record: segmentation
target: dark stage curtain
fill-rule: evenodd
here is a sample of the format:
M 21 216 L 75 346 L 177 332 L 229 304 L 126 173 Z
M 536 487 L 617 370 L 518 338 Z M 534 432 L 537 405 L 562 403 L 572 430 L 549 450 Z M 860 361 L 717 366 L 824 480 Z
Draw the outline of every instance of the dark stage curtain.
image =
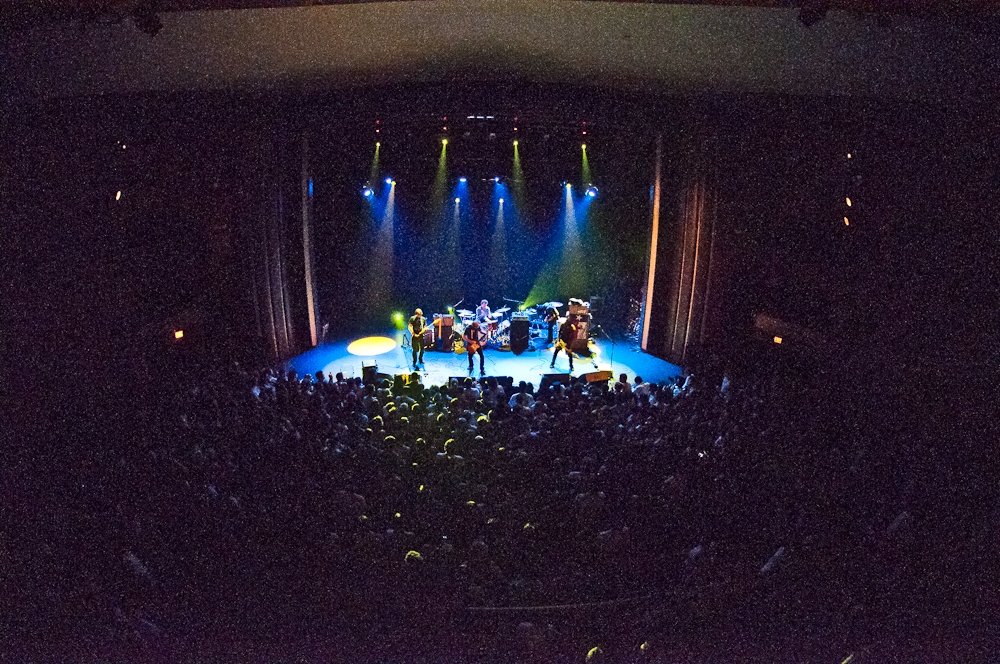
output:
M 285 132 L 279 129 L 270 138 L 272 148 L 259 169 L 258 205 L 246 228 L 246 240 L 249 251 L 251 284 L 258 337 L 262 339 L 266 356 L 272 360 L 284 360 L 304 350 L 309 346 L 308 317 L 304 281 L 296 278 L 301 270 L 301 192 L 293 171 L 289 172 L 286 162 L 297 158 L 294 140 L 290 140 Z
M 649 350 L 676 364 L 688 366 L 718 341 L 722 303 L 724 270 L 719 244 L 719 226 L 715 138 L 708 127 L 700 127 L 679 139 L 672 156 L 672 183 L 662 204 L 660 244 L 654 306 L 661 313 L 656 318 L 663 327 Z

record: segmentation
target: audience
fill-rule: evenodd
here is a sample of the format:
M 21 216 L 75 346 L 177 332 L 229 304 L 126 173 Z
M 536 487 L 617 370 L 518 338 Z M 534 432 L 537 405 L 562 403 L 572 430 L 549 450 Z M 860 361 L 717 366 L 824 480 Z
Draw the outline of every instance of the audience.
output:
M 140 631 L 208 610 L 267 616 L 332 611 L 347 623 L 412 604 L 454 608 L 572 605 L 638 597 L 700 596 L 724 606 L 755 599 L 800 569 L 788 588 L 823 589 L 862 605 L 873 587 L 892 593 L 896 576 L 883 576 L 913 518 L 900 516 L 899 490 L 880 486 L 882 500 L 871 500 L 876 452 L 863 440 L 852 447 L 802 403 L 803 387 L 770 379 L 687 373 L 682 382 L 652 383 L 622 373 L 616 383 L 555 383 L 537 391 L 523 380 L 509 396 L 495 379 L 462 379 L 443 385 L 420 385 L 419 378 L 364 383 L 361 378 L 268 369 L 252 373 L 234 365 L 191 384 L 164 408 L 153 443 L 125 466 L 141 497 L 130 515 L 119 505 L 117 566 L 113 609 Z M 800 576 L 804 558 L 816 563 L 816 578 Z M 870 572 L 853 567 L 858 556 L 874 559 Z M 429 620 L 432 613 L 416 612 L 406 620 Z

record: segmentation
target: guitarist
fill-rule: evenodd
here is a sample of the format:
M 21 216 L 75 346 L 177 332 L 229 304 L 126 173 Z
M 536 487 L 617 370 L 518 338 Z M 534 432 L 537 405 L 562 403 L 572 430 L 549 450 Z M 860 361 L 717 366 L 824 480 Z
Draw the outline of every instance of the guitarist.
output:
M 474 320 L 466 328 L 463 337 L 468 355 L 468 369 L 470 376 L 474 369 L 474 354 L 479 353 L 480 376 L 485 375 L 482 330 L 478 320 Z
M 423 365 L 424 359 L 424 333 L 426 322 L 421 309 L 417 308 L 414 315 L 409 320 L 408 325 L 408 329 L 411 335 L 411 343 L 413 364 L 414 370 Z
M 546 309 L 547 340 L 547 346 L 551 346 L 553 344 L 554 338 L 553 332 L 560 316 L 558 309 L 550 304 Z
M 571 374 L 573 370 L 573 359 L 572 344 L 577 336 L 577 326 L 574 324 L 571 316 L 568 316 L 559 328 L 559 338 L 556 344 L 550 368 L 554 368 L 555 362 L 561 350 L 565 350 L 569 360 L 569 366 Z

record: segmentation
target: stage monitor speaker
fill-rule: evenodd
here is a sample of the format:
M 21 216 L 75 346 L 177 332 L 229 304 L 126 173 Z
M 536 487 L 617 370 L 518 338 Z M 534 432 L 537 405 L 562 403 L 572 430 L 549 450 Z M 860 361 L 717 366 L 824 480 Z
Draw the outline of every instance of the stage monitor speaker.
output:
M 510 333 L 510 349 L 516 355 L 522 354 L 529 346 L 529 320 L 520 318 L 511 320 Z
M 604 370 L 606 371 L 598 371 L 587 373 L 582 376 L 586 381 L 587 383 L 600 382 L 605 382 L 610 381 L 613 377 L 613 373 L 610 371 Z
M 542 390 L 551 385 L 557 382 L 567 387 L 571 386 L 573 381 L 571 374 L 544 374 L 538 389 Z

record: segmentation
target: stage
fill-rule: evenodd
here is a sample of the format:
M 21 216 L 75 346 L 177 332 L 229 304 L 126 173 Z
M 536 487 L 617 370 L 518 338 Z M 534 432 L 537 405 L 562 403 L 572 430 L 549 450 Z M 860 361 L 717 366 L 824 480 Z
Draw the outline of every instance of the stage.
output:
M 392 329 L 379 336 L 387 338 L 382 344 L 387 347 L 393 341 L 392 347 L 376 354 L 354 354 L 347 348 L 359 338 L 346 338 L 328 341 L 286 362 L 285 369 L 293 369 L 301 375 L 318 371 L 332 376 L 341 371 L 345 377 L 362 376 L 362 366 L 376 365 L 379 373 L 392 375 L 412 373 L 411 349 L 403 347 L 405 332 Z M 631 382 L 637 374 L 647 382 L 663 382 L 682 374 L 679 367 L 644 352 L 625 339 L 600 338 L 590 341 L 591 357 L 576 355 L 572 375 L 576 377 L 599 371 L 611 371 L 614 377 L 626 372 Z M 549 367 L 554 349 L 544 346 L 545 339 L 533 339 L 529 349 L 520 354 L 491 348 L 484 350 L 486 376 L 510 376 L 516 386 L 522 380 L 538 386 L 544 374 L 569 374 L 568 360 L 564 352 L 560 354 L 553 370 Z M 424 367 L 421 371 L 421 382 L 427 385 L 446 383 L 451 377 L 469 376 L 467 354 L 426 350 L 424 356 Z M 475 362 L 474 377 L 479 375 L 478 356 L 474 356 Z M 372 351 L 383 350 L 373 346 Z

